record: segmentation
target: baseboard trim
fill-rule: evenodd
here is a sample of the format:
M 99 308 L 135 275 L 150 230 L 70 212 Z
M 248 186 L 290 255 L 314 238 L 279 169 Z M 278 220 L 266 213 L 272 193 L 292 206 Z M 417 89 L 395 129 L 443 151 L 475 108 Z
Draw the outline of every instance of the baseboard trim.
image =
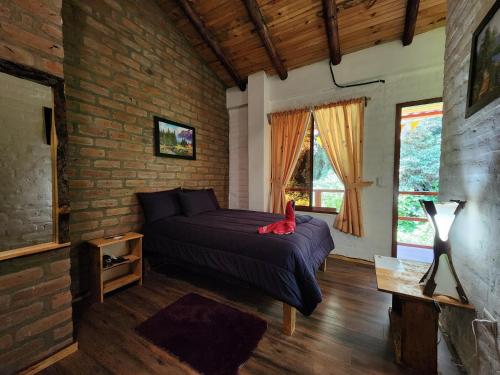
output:
M 32 375 L 36 374 L 52 365 L 70 355 L 74 353 L 78 350 L 78 342 L 75 342 L 53 354 L 45 359 L 35 364 L 18 373 L 21 375 Z
M 354 263 L 367 267 L 374 268 L 374 262 L 358 258 L 355 258 L 337 254 L 331 254 L 330 253 L 329 258 L 339 260 L 346 262 Z

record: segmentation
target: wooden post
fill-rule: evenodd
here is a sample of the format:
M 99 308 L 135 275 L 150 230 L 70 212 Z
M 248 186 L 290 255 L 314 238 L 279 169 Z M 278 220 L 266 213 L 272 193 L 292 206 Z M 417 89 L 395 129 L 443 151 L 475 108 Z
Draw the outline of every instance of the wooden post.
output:
M 420 0 L 408 0 L 407 3 L 404 31 L 402 39 L 402 42 L 404 46 L 410 45 L 412 43 L 415 31 L 418 14 Z
M 326 257 L 320 266 L 320 271 L 325 272 L 326 272 L 327 266 L 327 259 Z
M 336 0 L 323 0 L 323 14 L 327 36 L 330 56 L 330 59 L 333 65 L 338 65 L 341 61 L 341 56 L 337 16 L 337 9 Z
M 287 78 L 288 74 L 286 69 L 269 34 L 269 32 L 266 23 L 264 22 L 262 14 L 256 0 L 244 0 L 245 5 L 247 9 L 249 16 L 257 31 L 272 63 L 275 70 L 278 74 L 281 80 L 285 80 Z
M 317 207 L 322 207 L 322 190 L 314 190 L 314 206 Z
M 438 324 L 439 311 L 433 303 L 422 303 L 421 301 L 403 300 L 402 305 L 401 334 L 401 359 L 403 364 L 427 374 L 437 374 L 437 346 Z
M 223 52 L 219 44 L 210 32 L 205 26 L 199 15 L 195 11 L 192 6 L 191 1 L 187 0 L 177 0 L 177 4 L 181 8 L 201 37 L 208 45 L 212 51 L 219 60 L 241 91 L 245 90 L 247 82 L 243 79 L 240 76 L 233 65 Z
M 294 332 L 295 331 L 296 319 L 296 309 L 293 307 L 285 303 L 283 303 L 283 332 L 287 335 L 291 336 Z

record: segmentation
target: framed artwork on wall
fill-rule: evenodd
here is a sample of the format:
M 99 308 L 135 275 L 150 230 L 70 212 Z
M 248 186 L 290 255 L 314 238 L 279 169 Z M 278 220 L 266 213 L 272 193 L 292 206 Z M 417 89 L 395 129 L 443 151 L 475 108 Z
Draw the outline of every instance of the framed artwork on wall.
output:
M 155 116 L 154 118 L 155 134 L 155 156 L 178 158 L 193 160 L 196 160 L 195 128 L 189 126 Z
M 466 114 L 466 118 L 470 116 L 500 96 L 500 12 L 498 11 L 500 7 L 500 1 L 497 0 L 491 9 L 477 28 L 473 35 L 471 52 Z

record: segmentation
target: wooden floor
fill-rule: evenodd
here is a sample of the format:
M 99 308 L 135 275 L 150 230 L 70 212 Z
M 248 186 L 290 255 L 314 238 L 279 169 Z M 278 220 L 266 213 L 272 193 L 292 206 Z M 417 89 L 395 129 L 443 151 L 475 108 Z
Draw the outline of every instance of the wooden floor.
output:
M 211 280 L 207 277 L 190 275 L 178 270 L 170 270 L 164 274 L 150 273 L 146 276 L 143 286 L 133 286 L 109 296 L 103 304 L 97 304 L 83 311 L 76 324 L 79 351 L 45 370 L 45 374 L 197 374 L 185 365 L 140 337 L 134 331 L 134 327 L 186 293 L 194 292 L 259 316 L 268 321 L 268 330 L 251 358 L 240 371 L 240 375 L 251 374 L 404 374 L 411 373 L 394 364 L 392 348 L 388 334 L 388 308 L 390 304 L 390 296 L 376 291 L 374 272 L 373 268 L 337 260 L 329 260 L 327 273 L 317 273 L 323 295 L 323 301 L 309 318 L 297 314 L 297 328 L 292 338 L 281 333 L 282 304 L 256 291 Z M 439 365 L 441 374 L 459 374 L 452 362 L 443 340 L 441 339 Z

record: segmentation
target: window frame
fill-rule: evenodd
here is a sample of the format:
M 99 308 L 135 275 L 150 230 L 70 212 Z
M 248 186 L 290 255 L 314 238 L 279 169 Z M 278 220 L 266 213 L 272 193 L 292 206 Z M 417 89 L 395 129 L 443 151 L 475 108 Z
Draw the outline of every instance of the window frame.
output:
M 314 189 L 314 183 L 313 185 L 314 177 L 314 138 L 315 122 L 314 115 L 311 115 L 310 124 L 310 143 L 309 147 L 310 165 L 310 180 L 309 186 L 311 187 L 309 190 L 309 206 L 295 206 L 296 211 L 311 212 L 329 214 L 337 214 L 339 210 L 335 207 L 331 208 L 325 207 L 313 207 Z M 289 191 L 285 187 L 285 192 Z M 342 190 L 344 192 L 346 191 Z

